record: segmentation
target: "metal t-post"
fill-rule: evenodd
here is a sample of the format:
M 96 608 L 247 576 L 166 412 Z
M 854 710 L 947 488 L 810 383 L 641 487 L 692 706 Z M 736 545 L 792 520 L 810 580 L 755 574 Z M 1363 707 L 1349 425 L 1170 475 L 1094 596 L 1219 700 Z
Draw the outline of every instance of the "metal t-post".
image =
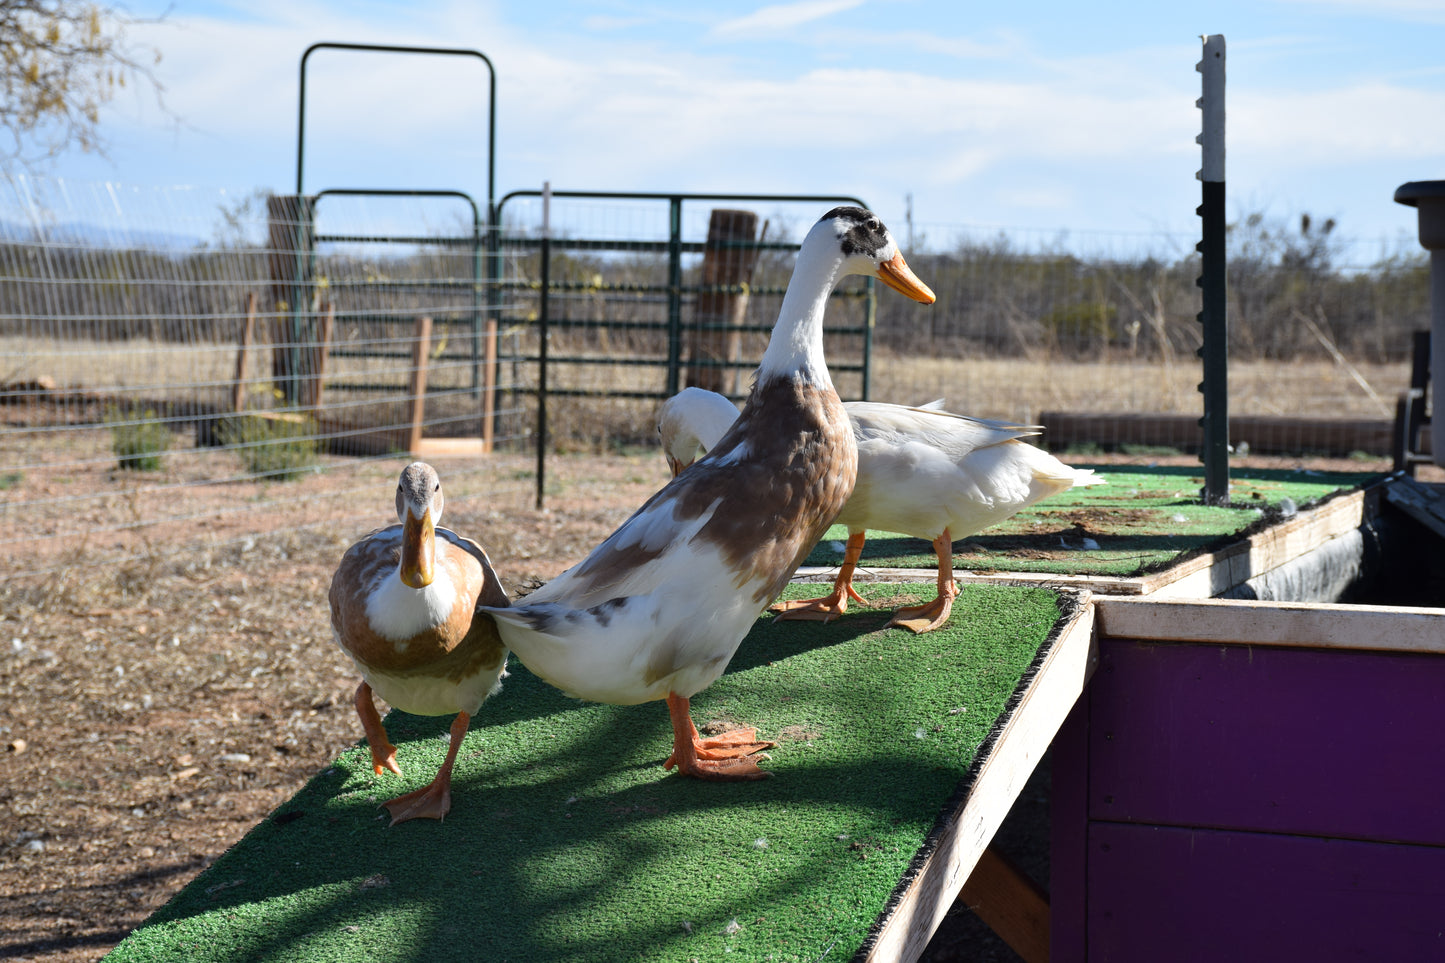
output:
M 1202 290 L 1202 344 L 1198 352 L 1202 360 L 1203 378 L 1199 386 L 1203 398 L 1201 459 L 1204 465 L 1205 485 L 1201 495 L 1206 504 L 1224 505 L 1229 503 L 1229 440 L 1227 361 L 1228 344 L 1225 225 L 1225 39 L 1221 34 L 1203 37 L 1203 57 L 1197 68 L 1202 75 L 1202 95 L 1197 103 L 1203 114 L 1203 129 L 1196 141 L 1202 146 L 1203 165 L 1197 176 L 1202 182 L 1202 202 L 1196 212 L 1202 217 L 1202 241 L 1196 246 L 1201 255 L 1202 273 L 1197 282 Z
M 549 321 L 551 240 L 550 235 L 550 211 L 551 191 L 549 182 L 544 182 L 542 197 L 542 232 L 540 254 L 538 327 L 539 341 L 538 364 L 536 478 L 535 507 L 540 511 L 544 506 L 546 448 L 548 443 L 547 401 Z

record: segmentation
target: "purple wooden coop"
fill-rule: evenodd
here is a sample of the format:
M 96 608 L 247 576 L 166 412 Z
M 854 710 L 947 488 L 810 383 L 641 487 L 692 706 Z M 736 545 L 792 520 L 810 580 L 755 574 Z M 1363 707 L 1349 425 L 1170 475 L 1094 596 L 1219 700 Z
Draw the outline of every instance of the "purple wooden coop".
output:
M 955 893 L 1028 962 L 1445 960 L 1445 607 L 1445 490 L 1398 476 L 1340 497 L 1224 549 L 1142 579 L 1074 581 L 1085 602 L 1015 711 L 949 834 L 965 839 L 935 876 L 940 898 L 917 902 L 947 908 Z M 1051 750 L 1049 893 L 1026 879 L 992 843 L 995 832 L 1045 748 Z M 913 959 L 943 915 L 937 912 L 908 922 L 922 937 L 867 959 Z

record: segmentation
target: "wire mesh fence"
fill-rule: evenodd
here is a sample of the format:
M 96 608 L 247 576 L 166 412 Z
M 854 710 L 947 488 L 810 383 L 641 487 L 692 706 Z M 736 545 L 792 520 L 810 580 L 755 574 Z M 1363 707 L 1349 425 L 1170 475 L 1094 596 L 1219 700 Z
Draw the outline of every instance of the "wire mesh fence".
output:
M 413 241 L 365 248 L 339 240 L 294 248 L 275 241 L 298 233 L 285 208 L 261 196 L 14 180 L 0 193 L 0 417 L 0 486 L 5 489 L 0 553 L 6 575 L 41 573 L 77 563 L 95 565 L 182 547 L 198 539 L 243 541 L 284 528 L 338 524 L 363 530 L 387 522 L 354 510 L 362 491 L 367 504 L 386 504 L 384 479 L 418 439 L 467 439 L 447 476 L 453 500 L 484 488 L 492 498 L 527 489 L 520 481 L 499 485 L 482 449 L 476 286 L 467 255 L 455 253 L 450 223 L 418 232 Z M 355 203 L 329 209 L 316 225 L 338 236 L 370 230 L 390 218 L 417 220 L 417 213 L 379 210 Z M 310 256 L 305 284 L 298 284 L 294 263 Z M 488 401 L 503 396 L 507 386 L 492 385 Z
M 0 186 L 0 579 L 181 549 L 199 539 L 240 541 L 294 526 L 342 525 L 359 532 L 387 521 L 369 510 L 405 451 L 446 456 L 449 497 L 531 500 L 544 354 L 549 450 L 597 452 L 653 442 L 656 403 L 681 384 L 702 384 L 740 398 L 777 314 L 798 240 L 831 203 L 552 196 L 546 298 L 541 287 L 542 197 L 523 192 L 503 202 L 495 236 L 466 196 L 411 197 L 329 191 L 310 199 L 13 179 Z M 1192 447 L 1198 437 L 1198 267 L 1191 236 L 1049 234 L 908 222 L 892 225 L 914 269 L 940 296 L 930 307 L 849 280 L 829 308 L 826 351 L 840 394 L 908 404 L 942 398 L 953 411 L 1046 424 L 1055 440 Z M 1370 258 L 1319 224 L 1279 225 L 1247 217 L 1233 229 L 1230 268 L 1232 419 L 1281 419 L 1268 438 L 1275 450 L 1319 448 L 1306 420 L 1354 418 L 1369 430 L 1330 445 L 1374 448 L 1409 373 L 1411 332 L 1428 325 L 1428 268 L 1422 252 L 1381 244 Z M 1064 428 L 1065 417 L 1109 415 L 1113 427 Z

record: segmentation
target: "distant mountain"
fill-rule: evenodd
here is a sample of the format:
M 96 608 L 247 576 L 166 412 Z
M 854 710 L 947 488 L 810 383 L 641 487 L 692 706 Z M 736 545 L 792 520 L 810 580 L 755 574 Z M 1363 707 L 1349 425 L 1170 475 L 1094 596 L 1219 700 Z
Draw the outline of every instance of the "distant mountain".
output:
M 207 244 L 207 239 L 191 234 L 152 229 L 124 227 L 118 228 L 83 222 L 66 222 L 42 225 L 38 231 L 33 225 L 0 219 L 0 240 L 27 243 L 41 242 L 59 244 L 72 244 L 94 248 L 138 248 L 147 250 L 190 251 Z

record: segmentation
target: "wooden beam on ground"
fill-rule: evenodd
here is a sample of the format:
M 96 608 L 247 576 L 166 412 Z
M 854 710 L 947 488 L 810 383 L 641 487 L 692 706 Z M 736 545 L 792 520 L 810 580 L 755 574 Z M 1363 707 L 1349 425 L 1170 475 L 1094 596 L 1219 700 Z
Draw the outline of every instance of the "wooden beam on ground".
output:
M 1393 448 L 1394 421 L 1386 419 L 1319 419 L 1277 416 L 1230 416 L 1229 443 L 1237 448 L 1245 442 L 1254 453 L 1295 453 L 1307 451 L 1343 456 L 1358 450 L 1387 456 Z M 1079 444 L 1096 444 L 1107 447 L 1139 445 L 1175 448 L 1184 451 L 1199 451 L 1202 437 L 1197 415 L 1114 413 L 1078 413 L 1051 411 L 1042 413 L 1039 420 L 1045 426 L 1044 443 L 1056 450 Z
M 411 454 L 418 459 L 427 460 L 438 458 L 471 457 L 480 457 L 488 452 L 486 439 L 472 438 L 422 438 L 411 447 Z
M 1027 963 L 1047 963 L 1049 956 L 1050 919 L 1048 898 L 1036 882 L 991 845 L 983 853 L 960 893 L 959 899 L 983 921 Z

